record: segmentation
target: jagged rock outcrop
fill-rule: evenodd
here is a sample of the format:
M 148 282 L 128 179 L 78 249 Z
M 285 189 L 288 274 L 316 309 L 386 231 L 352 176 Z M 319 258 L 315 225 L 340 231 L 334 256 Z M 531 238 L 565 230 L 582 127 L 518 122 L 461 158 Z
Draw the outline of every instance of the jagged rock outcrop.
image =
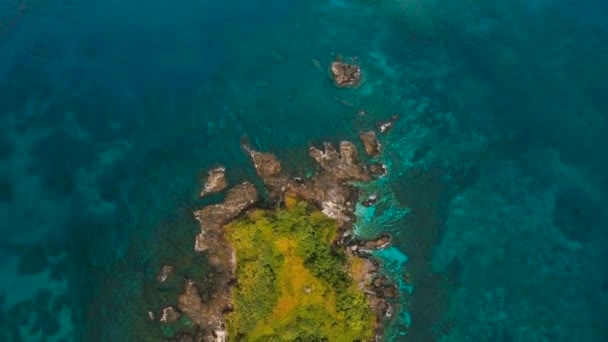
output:
M 395 125 L 398 119 L 399 119 L 399 115 L 392 115 L 388 120 L 380 122 L 377 123 L 377 127 L 380 133 L 386 133 L 392 129 Z
M 201 232 L 196 238 L 195 251 L 204 251 L 209 249 L 209 246 L 215 246 L 221 237 L 222 233 L 222 226 L 240 215 L 242 212 L 251 207 L 258 201 L 258 194 L 254 185 L 249 182 L 245 182 L 228 191 L 224 201 L 221 203 L 208 206 L 200 210 L 194 212 L 195 218 L 200 222 Z
M 294 178 L 282 173 L 280 163 L 274 155 L 257 151 L 245 144 L 244 149 L 249 153 L 258 174 L 268 189 L 269 194 L 275 198 L 283 198 L 286 193 L 299 197 L 316 205 L 329 217 L 337 220 L 341 226 L 352 220 L 357 192 L 355 188 L 345 183 L 349 181 L 371 181 L 371 174 L 360 162 L 356 148 L 351 142 L 342 141 L 338 151 L 329 143 L 325 143 L 322 150 L 315 147 L 309 148 L 309 154 L 316 162 L 321 170 L 311 179 Z
M 359 136 L 361 140 L 364 145 L 367 155 L 371 157 L 377 157 L 380 152 L 380 144 L 376 136 L 375 132 L 371 131 L 366 132 L 360 132 Z
M 213 293 L 205 302 L 201 297 L 199 290 L 195 282 L 190 280 L 186 282 L 183 293 L 179 297 L 179 309 L 189 317 L 201 328 L 211 333 L 204 335 L 203 341 L 225 341 L 226 335 L 225 329 L 224 312 L 231 309 L 230 294 L 231 283 L 234 279 L 236 265 L 234 251 L 224 237 L 223 226 L 236 218 L 242 213 L 257 203 L 258 199 L 258 194 L 254 185 L 249 182 L 244 182 L 228 191 L 223 202 L 207 206 L 194 212 L 195 218 L 200 222 L 201 232 L 195 239 L 195 250 L 201 252 L 207 252 L 209 263 L 213 268 L 212 272 L 216 274 Z
M 348 63 L 344 61 L 338 56 L 336 60 L 330 64 L 330 70 L 336 86 L 341 87 L 357 87 L 361 82 L 361 70 L 359 66 L 355 64 Z
M 228 185 L 225 174 L 226 170 L 224 166 L 219 166 L 209 170 L 206 180 L 204 181 L 203 188 L 200 193 L 201 197 L 211 193 L 216 193 L 221 191 L 225 189 Z
M 172 275 L 174 271 L 174 267 L 170 265 L 166 265 L 162 267 L 162 268 L 156 279 L 159 283 L 163 283 L 164 282 Z

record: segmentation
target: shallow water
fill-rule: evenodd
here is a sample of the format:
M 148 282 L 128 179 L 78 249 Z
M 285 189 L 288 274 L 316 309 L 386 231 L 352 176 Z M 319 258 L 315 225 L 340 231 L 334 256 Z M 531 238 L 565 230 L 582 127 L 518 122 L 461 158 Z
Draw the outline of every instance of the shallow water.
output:
M 605 271 L 608 252 L 608 172 L 608 102 L 603 95 L 608 84 L 608 5 L 599 1 L 486 1 L 360 0 L 287 2 L 182 0 L 177 2 L 0 0 L 0 339 L 8 341 L 127 341 L 161 336 L 159 328 L 146 322 L 146 311 L 163 305 L 152 282 L 162 264 L 196 265 L 182 272 L 205 272 L 205 260 L 192 253 L 192 239 L 198 229 L 189 212 L 207 202 L 197 198 L 200 173 L 216 163 L 225 164 L 232 184 L 255 175 L 238 142 L 245 134 L 258 149 L 276 152 L 291 170 L 311 168 L 305 149 L 326 140 L 356 139 L 357 134 L 396 113 L 401 116 L 396 127 L 381 139 L 388 176 L 364 189 L 384 195 L 374 212 L 361 210 L 357 231 L 369 237 L 386 231 L 393 236 L 394 248 L 378 256 L 385 259 L 385 272 L 402 287 L 397 316 L 385 334 L 389 341 L 605 341 L 608 337 L 604 318 L 608 312 L 608 279 Z M 336 54 L 359 59 L 365 80 L 358 90 L 335 89 L 325 70 Z

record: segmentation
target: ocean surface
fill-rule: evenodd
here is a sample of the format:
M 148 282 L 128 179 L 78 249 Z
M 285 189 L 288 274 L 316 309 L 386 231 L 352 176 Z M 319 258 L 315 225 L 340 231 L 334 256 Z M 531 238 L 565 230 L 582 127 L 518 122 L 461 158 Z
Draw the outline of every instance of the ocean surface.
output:
M 388 175 L 363 190 L 383 194 L 375 208 L 358 207 L 357 233 L 371 238 L 386 231 L 393 236 L 393 247 L 376 253 L 388 277 L 401 287 L 394 318 L 384 334 L 388 341 L 608 341 L 608 2 L 597 0 L 352 0 L 264 1 L 0 0 L 0 341 L 161 341 L 161 329 L 147 320 L 148 310 L 158 312 L 164 305 L 153 282 L 163 264 L 178 264 L 182 276 L 205 272 L 206 259 L 192 250 L 198 228 L 191 211 L 217 199 L 199 199 L 200 178 L 210 166 L 225 164 L 231 185 L 256 174 L 239 143 L 244 135 L 259 149 L 277 154 L 289 170 L 310 170 L 307 147 L 324 141 L 357 140 L 358 133 L 397 113 L 400 117 L 393 131 L 380 137 Z M 358 89 L 337 89 L 329 78 L 328 67 L 337 55 L 358 60 L 365 79 Z

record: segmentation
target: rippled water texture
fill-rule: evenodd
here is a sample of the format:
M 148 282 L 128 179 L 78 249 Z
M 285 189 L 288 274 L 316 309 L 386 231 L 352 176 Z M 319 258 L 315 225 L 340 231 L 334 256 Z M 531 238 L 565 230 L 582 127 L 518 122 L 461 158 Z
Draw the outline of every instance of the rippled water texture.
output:
M 226 166 L 231 184 L 255 175 L 238 142 L 246 134 L 257 149 L 275 152 L 291 170 L 311 168 L 306 147 L 327 140 L 351 139 L 393 114 L 401 115 L 396 127 L 381 139 L 388 176 L 366 187 L 364 193 L 382 193 L 381 201 L 372 209 L 359 208 L 358 234 L 371 237 L 385 231 L 393 235 L 393 248 L 378 253 L 387 274 L 402 288 L 395 320 L 386 329 L 388 341 L 607 341 L 608 304 L 608 171 L 608 100 L 608 4 L 604 1 L 379 0 L 239 1 L 178 0 L 174 1 L 0 0 L 0 329 L 1 341 L 129 341 L 161 333 L 146 321 L 146 311 L 162 306 L 150 283 L 163 263 L 183 264 L 181 272 L 205 272 L 206 261 L 192 252 L 193 238 L 198 228 L 190 212 L 214 198 L 199 200 L 199 176 L 218 162 Z M 359 89 L 335 89 L 326 70 L 336 55 L 359 58 L 365 80 Z

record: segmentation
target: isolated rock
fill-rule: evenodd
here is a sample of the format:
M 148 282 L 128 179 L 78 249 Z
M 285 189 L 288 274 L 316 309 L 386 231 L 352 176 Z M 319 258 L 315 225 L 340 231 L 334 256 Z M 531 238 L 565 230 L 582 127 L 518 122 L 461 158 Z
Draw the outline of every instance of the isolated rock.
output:
M 350 64 L 345 62 L 341 60 L 337 60 L 331 63 L 330 70 L 334 80 L 334 83 L 339 87 L 356 87 L 360 84 L 361 80 L 361 70 L 359 66 L 355 64 Z
M 223 190 L 228 186 L 225 174 L 226 169 L 221 166 L 213 168 L 208 171 L 208 175 L 204 183 L 203 188 L 201 191 L 201 197 L 211 193 L 219 192 Z
M 392 115 L 389 120 L 380 122 L 377 123 L 377 127 L 380 133 L 386 133 L 392 129 L 396 123 L 396 122 L 399 118 L 399 115 Z
M 375 132 L 371 131 L 367 131 L 369 132 L 360 132 L 359 136 L 364 145 L 367 155 L 371 157 L 376 157 L 379 155 L 380 149 L 380 144 L 376 136 Z
M 174 267 L 169 265 L 164 265 L 166 266 L 163 266 L 160 272 L 157 277 L 157 281 L 160 283 L 162 283 L 166 281 L 173 272 L 174 271 Z

